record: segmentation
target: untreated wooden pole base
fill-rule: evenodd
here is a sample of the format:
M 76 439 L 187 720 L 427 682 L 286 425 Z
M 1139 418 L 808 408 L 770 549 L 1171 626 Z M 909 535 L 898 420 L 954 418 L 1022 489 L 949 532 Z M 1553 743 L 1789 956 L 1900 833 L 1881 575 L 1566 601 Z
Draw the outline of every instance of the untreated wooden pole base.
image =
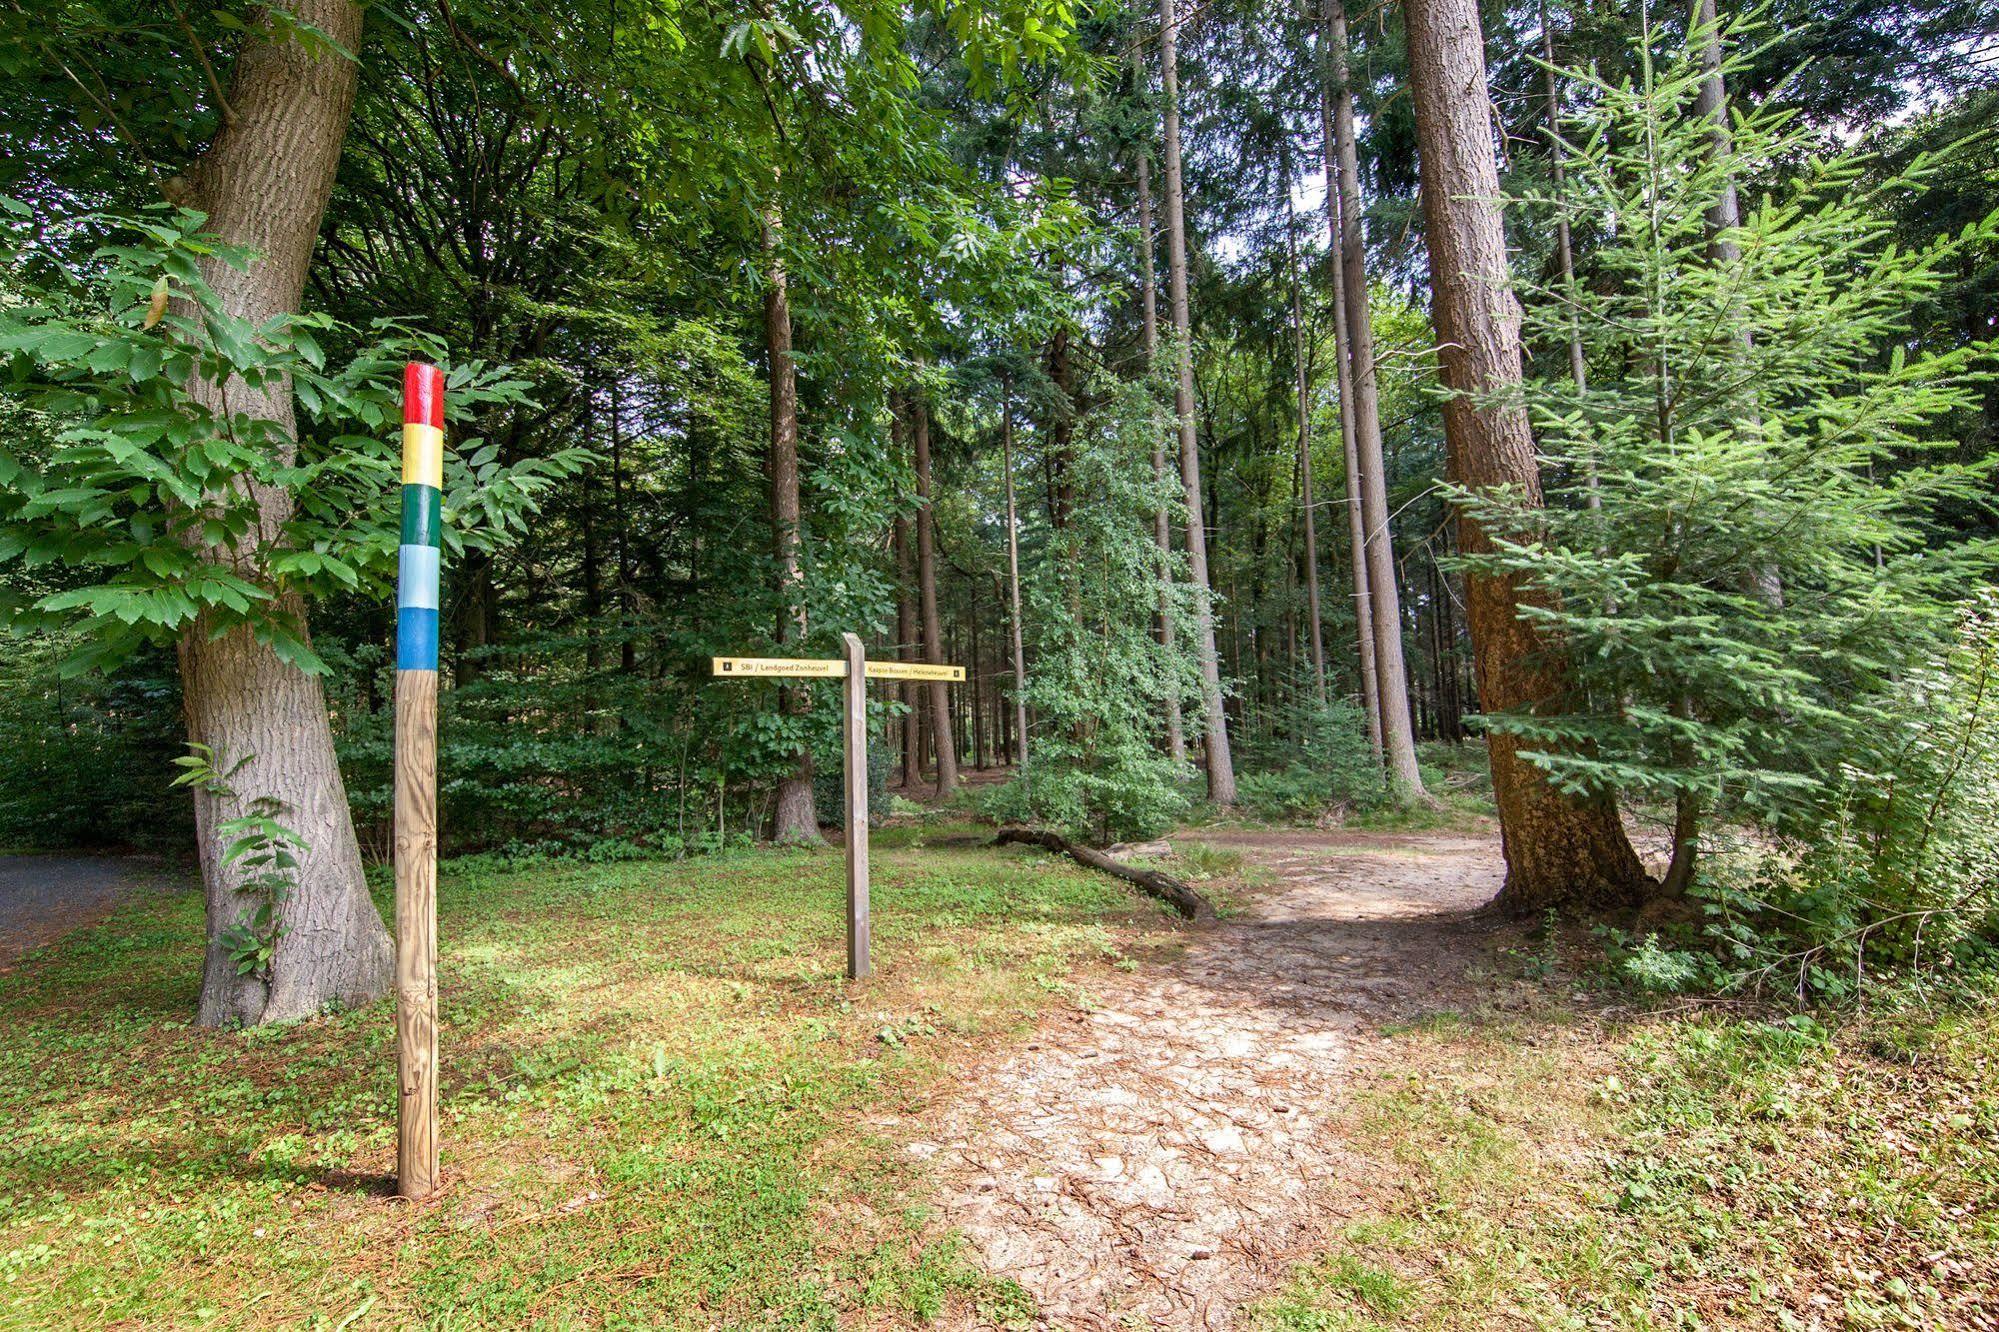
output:
M 438 679 L 436 670 L 404 670 L 397 673 L 394 784 L 394 848 L 397 1000 L 396 1019 L 399 1076 L 397 1192 L 406 1199 L 420 1199 L 434 1193 L 438 1184 L 436 867 L 436 710 Z

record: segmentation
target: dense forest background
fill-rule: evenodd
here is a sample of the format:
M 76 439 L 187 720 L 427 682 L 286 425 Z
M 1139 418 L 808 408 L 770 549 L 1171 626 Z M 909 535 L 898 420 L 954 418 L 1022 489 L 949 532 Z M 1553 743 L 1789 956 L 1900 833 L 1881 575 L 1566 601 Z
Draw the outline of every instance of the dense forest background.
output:
M 1503 496 L 1469 497 L 1450 482 L 1405 13 L 1400 6 L 932 7 L 393 0 L 367 8 L 357 94 L 307 273 L 297 380 L 406 348 L 447 359 L 459 393 L 446 519 L 481 534 L 446 553 L 441 805 L 450 849 L 636 856 L 804 832 L 797 794 L 816 779 L 821 819 L 837 822 L 837 717 L 832 690 L 713 682 L 712 654 L 835 655 L 842 630 L 888 654 L 965 664 L 962 687 L 878 689 L 879 796 L 951 795 L 967 774 L 1028 763 L 1018 781 L 976 784 L 987 808 L 1104 840 L 1152 833 L 1205 801 L 1277 819 L 1475 799 L 1485 779 L 1465 579 L 1499 573 L 1539 588 L 1581 663 L 1567 709 L 1513 725 L 1571 792 L 1617 799 L 1677 847 L 1751 823 L 1780 833 L 1823 828 L 1908 667 L 1943 671 L 1923 696 L 1955 698 L 1979 650 L 1999 400 L 1985 348 L 1998 332 L 1999 10 L 1975 0 L 1779 2 L 1737 13 L 1608 4 L 1484 5 L 1492 126 L 1551 523 L 1527 533 Z M 81 537 L 97 520 L 63 464 L 59 386 L 132 368 L 46 341 L 28 315 L 9 326 L 0 570 L 14 627 L 0 674 L 0 843 L 185 845 L 190 806 L 169 784 L 184 744 L 178 568 Z M 153 271 L 200 232 L 173 204 L 204 147 L 230 124 L 228 53 L 283 22 L 255 7 L 105 4 L 40 5 L 0 19 L 9 303 L 137 324 Z M 388 848 L 394 547 L 324 513 L 311 589 L 310 639 L 362 848 Z M 300 417 L 302 457 L 390 451 L 385 378 L 354 374 L 350 407 Z M 1468 502 L 1511 544 L 1464 552 L 1454 514 Z M 381 472 L 345 478 L 321 507 L 364 506 Z M 481 478 L 516 482 L 518 502 L 482 508 Z

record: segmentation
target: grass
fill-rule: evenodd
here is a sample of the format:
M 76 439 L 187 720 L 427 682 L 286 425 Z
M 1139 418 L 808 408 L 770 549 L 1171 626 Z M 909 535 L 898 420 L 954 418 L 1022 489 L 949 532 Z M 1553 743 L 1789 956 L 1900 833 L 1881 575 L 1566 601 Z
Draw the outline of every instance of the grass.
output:
M 955 1304 L 1001 1324 L 1030 1316 L 1019 1290 L 983 1278 L 920 1204 L 926 1183 L 900 1128 L 984 1046 L 1011 1036 L 1166 918 L 1110 881 L 1037 853 L 962 846 L 931 825 L 904 844 L 884 836 L 874 854 L 875 978 L 852 988 L 842 980 L 841 859 L 830 852 L 744 852 L 673 864 L 446 865 L 440 885 L 444 1193 L 415 1207 L 386 1196 L 393 1163 L 394 1047 L 387 1003 L 288 1027 L 227 1034 L 190 1026 L 200 963 L 201 906 L 195 893 L 145 898 L 0 979 L 0 1327 L 715 1327 L 829 1328 L 841 1322 L 920 1322 Z
M 1388 1165 L 1387 1183 L 1280 1295 L 1257 1307 L 1249 1325 L 1271 1332 L 1375 1332 L 1379 1329 L 1929 1328 L 1991 1326 L 1999 1307 L 1999 1016 L 1989 1011 L 1857 1018 L 1832 1031 L 1810 1017 L 1769 1018 L 1700 1009 L 1606 1030 L 1557 1010 L 1525 1018 L 1462 1017 L 1397 1030 L 1384 1062 L 1408 1070 L 1368 1086 L 1349 1131 L 1358 1151 Z

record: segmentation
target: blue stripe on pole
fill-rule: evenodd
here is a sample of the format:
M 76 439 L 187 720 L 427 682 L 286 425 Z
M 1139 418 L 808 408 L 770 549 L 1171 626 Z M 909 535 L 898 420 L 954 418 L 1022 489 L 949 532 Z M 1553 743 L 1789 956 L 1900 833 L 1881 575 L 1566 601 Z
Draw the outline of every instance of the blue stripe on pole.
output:
M 436 670 L 438 663 L 438 630 L 439 614 L 437 608 L 401 607 L 398 611 L 396 648 L 397 670 Z
M 436 611 L 439 607 L 440 550 L 436 546 L 406 544 L 399 546 L 398 608 L 421 608 Z

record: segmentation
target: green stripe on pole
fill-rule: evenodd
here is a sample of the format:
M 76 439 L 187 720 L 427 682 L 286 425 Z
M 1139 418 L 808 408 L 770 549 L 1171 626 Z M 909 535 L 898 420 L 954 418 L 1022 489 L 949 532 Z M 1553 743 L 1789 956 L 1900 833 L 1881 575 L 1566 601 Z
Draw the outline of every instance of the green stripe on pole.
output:
M 427 485 L 412 484 L 403 486 L 400 545 L 441 546 L 441 493 L 435 488 Z

